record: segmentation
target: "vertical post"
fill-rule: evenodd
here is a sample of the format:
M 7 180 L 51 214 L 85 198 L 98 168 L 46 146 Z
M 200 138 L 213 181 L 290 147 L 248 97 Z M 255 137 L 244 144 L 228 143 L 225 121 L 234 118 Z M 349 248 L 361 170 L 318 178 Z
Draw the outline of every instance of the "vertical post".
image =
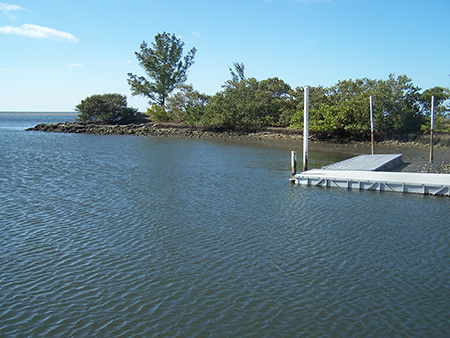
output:
M 435 98 L 436 97 L 432 96 L 431 105 L 431 120 L 430 139 L 430 156 L 429 161 L 432 162 L 433 162 L 434 158 L 433 153 L 433 147 L 434 139 L 433 141 L 434 123 L 434 114 Z
M 291 151 L 291 175 L 293 179 L 296 174 L 296 151 Z
M 307 171 L 308 169 L 308 146 L 309 128 L 308 124 L 309 122 L 308 118 L 309 110 L 309 87 L 305 85 L 304 90 L 304 117 L 303 138 L 303 171 Z
M 370 111 L 371 129 L 371 150 L 373 156 L 374 152 L 374 127 L 373 110 L 373 97 L 371 94 L 370 99 Z

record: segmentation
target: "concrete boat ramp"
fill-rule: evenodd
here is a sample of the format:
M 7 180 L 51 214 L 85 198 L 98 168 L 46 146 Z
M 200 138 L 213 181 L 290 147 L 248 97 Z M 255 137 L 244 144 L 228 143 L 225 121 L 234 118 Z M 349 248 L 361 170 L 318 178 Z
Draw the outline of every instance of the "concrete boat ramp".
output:
M 409 172 L 389 172 L 403 163 L 401 154 L 381 154 L 379 155 L 362 155 L 317 169 L 309 170 L 295 175 L 290 181 L 294 183 L 312 186 L 330 187 L 334 187 L 363 190 L 388 191 L 396 192 L 425 194 L 445 196 L 450 196 L 450 174 L 413 173 Z

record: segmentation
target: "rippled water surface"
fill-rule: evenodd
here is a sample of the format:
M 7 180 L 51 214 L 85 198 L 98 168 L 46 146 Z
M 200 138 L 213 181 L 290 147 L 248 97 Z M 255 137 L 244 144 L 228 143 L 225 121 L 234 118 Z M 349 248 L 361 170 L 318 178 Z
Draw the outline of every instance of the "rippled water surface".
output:
M 72 115 L 0 114 L 0 337 L 363 337 L 445 337 L 450 335 L 450 202 L 448 198 L 427 196 L 294 186 L 289 184 L 289 152 L 275 148 L 190 139 L 79 135 L 24 132 L 25 128 L 43 122 L 74 120 Z M 312 162 L 339 160 L 341 155 L 311 153 Z

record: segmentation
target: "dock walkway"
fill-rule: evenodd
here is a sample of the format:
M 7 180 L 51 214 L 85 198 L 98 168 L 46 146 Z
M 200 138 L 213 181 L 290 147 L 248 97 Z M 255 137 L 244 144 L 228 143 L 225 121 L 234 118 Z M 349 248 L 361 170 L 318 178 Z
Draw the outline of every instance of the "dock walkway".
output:
M 403 163 L 402 158 L 402 154 L 378 154 L 376 155 L 361 155 L 342 161 L 329 165 L 322 167 L 322 169 L 329 170 L 347 170 L 370 171 L 389 171 Z
M 294 183 L 312 186 L 331 187 L 337 187 L 351 189 L 385 191 L 450 196 L 450 174 L 411 173 L 409 172 L 389 172 L 385 170 L 391 170 L 402 164 L 402 154 L 388 154 L 384 155 L 362 155 L 340 162 L 317 169 L 306 171 L 295 175 L 291 180 Z

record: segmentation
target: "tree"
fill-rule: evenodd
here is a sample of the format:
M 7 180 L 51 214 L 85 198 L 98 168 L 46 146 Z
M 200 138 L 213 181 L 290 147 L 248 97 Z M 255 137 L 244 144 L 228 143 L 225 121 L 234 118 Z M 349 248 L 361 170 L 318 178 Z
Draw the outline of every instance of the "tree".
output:
M 290 86 L 282 80 L 276 77 L 260 81 L 257 88 L 256 99 L 259 102 L 260 124 L 267 126 L 283 126 L 282 117 L 282 113 L 290 109 L 289 99 L 291 98 L 289 94 L 291 90 Z
M 289 97 L 286 108 L 283 109 L 280 118 L 280 126 L 290 127 L 296 129 L 303 129 L 304 97 L 304 86 L 298 87 L 289 91 Z M 309 106 L 310 114 L 319 109 L 323 105 L 331 105 L 330 92 L 330 88 L 319 86 L 317 87 L 309 86 Z
M 136 115 L 138 109 L 127 107 L 127 99 L 125 95 L 114 93 L 115 94 L 92 95 L 83 100 L 75 107 L 75 111 L 78 112 L 78 120 L 83 121 L 91 121 L 112 122 L 125 121 L 130 119 Z
M 232 79 L 227 81 L 225 87 L 228 85 L 233 85 L 231 84 L 236 83 L 242 81 L 246 79 L 244 74 L 245 68 L 244 64 L 242 63 L 237 62 L 233 62 L 234 70 L 230 67 L 229 68 L 230 73 L 232 77 Z
M 336 106 L 337 118 L 328 115 L 334 123 L 339 123 L 335 127 L 336 129 L 354 132 L 366 133 L 370 132 L 370 122 L 369 99 L 370 95 L 372 95 L 376 81 L 366 78 L 361 78 L 363 79 L 337 81 L 339 82 L 337 84 L 330 88 L 330 99 L 329 103 Z M 329 109 L 324 109 L 325 112 L 330 111 Z
M 142 95 L 149 98 L 151 103 L 164 107 L 166 100 L 171 92 L 175 89 L 177 85 L 184 83 L 187 79 L 187 70 L 194 62 L 194 57 L 197 50 L 193 47 L 183 58 L 183 51 L 184 43 L 173 34 L 168 34 L 164 32 L 155 36 L 155 40 L 149 48 L 145 40 L 140 46 L 140 52 L 135 52 L 136 57 L 147 75 L 148 79 L 143 76 L 139 77 L 131 73 L 128 73 L 128 82 L 131 87 L 132 95 Z
M 412 80 L 405 75 L 396 76 L 391 73 L 386 81 L 377 81 L 374 91 L 374 105 L 375 123 L 378 124 L 378 129 L 399 132 L 416 132 L 420 131 L 420 127 L 423 122 L 423 116 L 419 104 L 420 92 L 420 88 L 413 85 Z
M 202 122 L 206 124 L 225 127 L 240 127 L 249 128 L 279 125 L 281 113 L 286 108 L 289 97 L 290 86 L 283 81 L 277 78 L 271 78 L 261 81 L 252 77 L 246 78 L 244 72 L 245 68 L 242 63 L 234 62 L 234 70 L 230 68 L 231 79 L 225 82 L 223 86 L 224 90 L 211 98 L 206 108 Z
M 433 87 L 433 88 L 425 90 L 421 95 L 419 100 L 422 107 L 422 112 L 425 117 L 425 121 L 421 128 L 424 131 L 429 131 L 431 124 L 431 102 L 433 95 L 435 99 L 434 120 L 434 127 L 435 131 L 450 131 L 450 106 L 449 102 L 450 94 L 450 89 L 442 87 Z
M 420 104 L 420 88 L 416 87 L 406 75 L 397 76 L 390 74 L 388 80 L 374 80 L 366 78 L 340 81 L 330 88 L 310 87 L 310 130 L 345 135 L 368 135 L 370 130 L 369 97 L 373 94 L 375 126 L 377 130 L 400 132 L 418 132 L 424 121 L 425 114 Z M 297 89 L 291 94 L 301 105 L 297 103 L 297 111 L 290 120 L 290 127 L 302 128 L 303 103 L 302 90 Z M 434 88 L 432 92 L 439 96 L 439 103 L 446 99 L 445 88 Z M 429 100 L 430 94 L 427 90 L 424 100 L 423 107 Z
M 448 101 L 450 97 L 450 89 L 442 87 L 437 86 L 430 89 L 425 90 L 421 95 L 419 100 L 423 111 L 424 115 L 429 116 L 431 112 L 431 104 L 432 96 L 436 97 L 435 98 L 435 114 L 441 115 L 444 117 L 450 117 L 450 105 Z
M 209 96 L 201 93 L 195 90 L 192 85 L 179 85 L 175 94 L 168 98 L 166 107 L 169 114 L 170 121 L 191 124 L 195 124 L 199 122 L 203 115 L 207 104 L 209 100 Z

